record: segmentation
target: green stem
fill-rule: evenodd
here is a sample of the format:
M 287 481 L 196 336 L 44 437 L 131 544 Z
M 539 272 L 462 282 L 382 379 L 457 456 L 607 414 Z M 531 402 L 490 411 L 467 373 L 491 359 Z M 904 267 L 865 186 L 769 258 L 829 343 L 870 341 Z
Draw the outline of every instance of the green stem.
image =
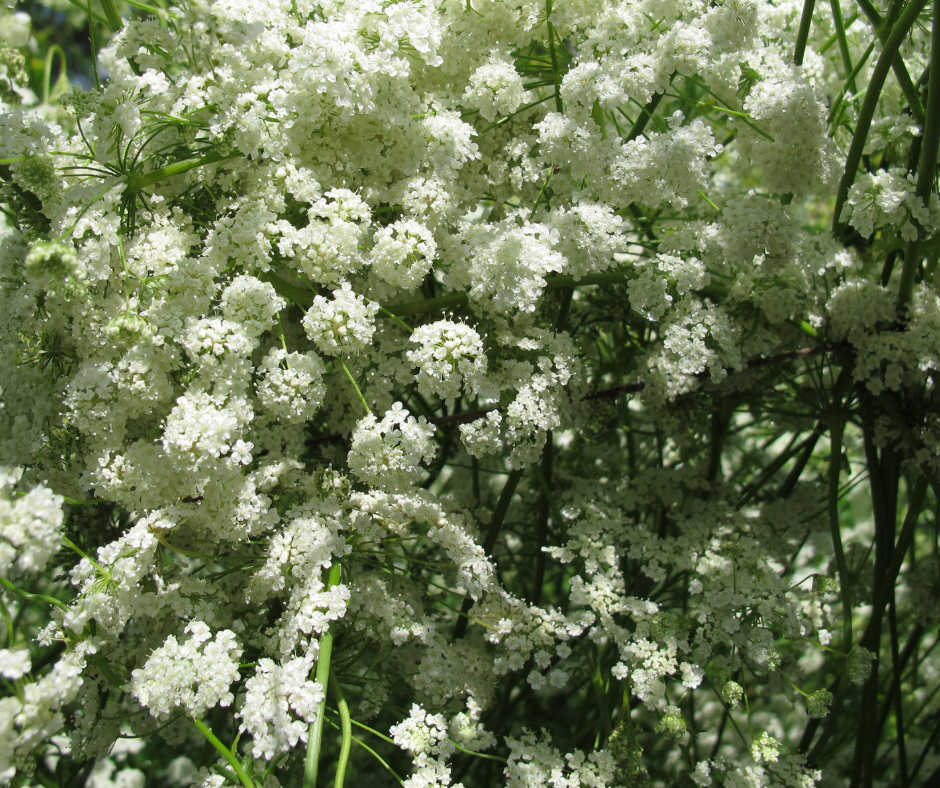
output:
M 91 0 L 87 0 L 85 7 L 81 9 L 86 12 L 88 17 L 89 35 L 93 73 L 96 89 L 101 89 L 97 59 L 98 50 L 95 31 L 96 15 L 93 13 Z M 70 0 L 74 3 L 78 4 L 77 0 Z
M 203 157 L 169 164 L 142 175 L 128 175 L 127 180 L 128 191 L 135 192 L 154 185 L 167 178 L 184 173 L 192 169 L 233 157 L 235 153 L 224 155 L 219 150 L 212 150 Z
M 11 649 L 15 646 L 15 632 L 13 622 L 6 605 L 1 596 L 0 597 L 0 613 L 2 616 L 7 632 L 8 647 Z
M 848 76 L 845 83 L 836 98 L 832 103 L 828 119 L 828 123 L 832 125 L 840 113 L 845 94 L 849 90 L 851 84 L 854 93 L 854 80 L 866 63 L 874 50 L 876 41 L 872 41 L 852 70 Z M 834 129 L 830 133 L 830 137 L 834 133 Z
M 115 0 L 100 0 L 105 16 L 112 31 L 117 32 L 123 28 L 123 21 L 117 9 Z
M 357 737 L 350 736 L 351 740 L 371 754 L 397 781 L 399 784 L 403 785 L 404 781 L 376 751 Z M 327 720 L 331 725 L 338 729 L 341 727 L 332 720 Z
M 348 705 L 343 694 L 340 683 L 337 679 L 333 683 L 331 688 L 336 696 L 341 725 L 342 742 L 334 782 L 334 788 L 343 788 L 352 740 L 351 718 Z
M 58 85 L 66 74 L 66 57 L 64 51 L 60 45 L 53 45 L 49 50 L 46 57 L 43 81 L 43 105 L 49 105 L 52 94 L 52 70 L 55 57 L 58 53 L 60 61 L 60 75 L 56 84 Z
M 326 695 L 329 683 L 333 643 L 333 629 L 331 625 L 321 636 L 320 640 L 315 679 L 323 688 L 323 696 L 318 706 L 315 718 L 309 727 L 302 788 L 315 788 L 317 780 L 324 722 L 326 711 Z M 331 565 L 326 583 L 327 590 L 339 584 L 341 577 L 341 565 L 336 558 Z
M 838 188 L 834 209 L 832 230 L 835 236 L 841 239 L 846 229 L 840 218 L 849 190 L 854 182 L 870 128 L 886 79 L 894 58 L 928 0 L 912 0 L 884 42 L 884 46 L 872 73 L 862 106 L 859 112 L 855 130 L 847 156 L 844 172 Z
M 103 567 L 94 559 L 90 556 L 67 537 L 63 535 L 62 538 L 63 543 L 81 557 L 89 561 L 93 567 L 103 573 L 107 573 L 107 570 Z
M 363 395 L 354 378 L 342 359 L 338 359 L 345 373 L 349 379 L 366 411 L 367 415 L 372 415 L 371 411 Z
M 523 469 L 511 471 L 502 490 L 481 546 L 485 554 L 491 555 L 516 488 L 523 474 Z M 468 621 L 468 614 L 474 603 L 472 597 L 467 597 L 462 605 L 461 614 L 454 629 L 454 639 L 460 639 L 465 633 Z
M 892 69 L 917 123 L 923 127 L 925 119 L 924 110 L 920 103 L 920 99 L 915 86 L 911 79 L 900 53 L 896 53 L 893 58 Z M 857 0 L 858 4 L 872 25 L 879 39 L 884 44 L 889 36 L 888 27 L 896 18 L 897 3 L 893 3 L 888 15 L 887 20 L 883 19 L 870 0 Z
M 65 502 L 71 505 L 97 505 L 107 503 L 107 501 L 103 499 L 74 499 L 63 495 L 62 497 Z
M 244 788 L 255 788 L 254 783 L 245 771 L 239 760 L 231 750 L 223 744 L 207 726 L 200 719 L 195 719 L 194 723 L 204 736 L 232 767 L 241 783 Z
M 563 113 L 563 105 L 560 90 L 561 76 L 559 72 L 558 62 L 555 44 L 555 35 L 554 28 L 550 20 L 552 12 L 552 0 L 546 0 L 546 20 L 549 45 L 549 50 L 552 67 L 553 80 L 555 89 L 555 104 L 557 112 Z
M 918 177 L 915 189 L 915 198 L 922 200 L 925 206 L 929 204 L 929 199 L 935 182 L 938 153 L 938 144 L 940 144 L 940 3 L 933 2 L 933 11 L 930 58 L 925 126 L 921 144 L 921 158 L 918 168 Z M 918 231 L 917 236 L 909 242 L 905 252 L 897 303 L 898 315 L 902 318 L 912 296 L 915 274 L 920 258 L 920 246 L 924 235 L 923 228 L 915 221 Z
M 842 440 L 845 422 L 838 416 L 833 416 L 830 426 L 829 493 L 828 505 L 831 536 L 839 578 L 843 611 L 843 628 L 842 651 L 846 654 L 850 652 L 852 645 L 852 604 L 851 583 L 841 537 L 838 507 L 839 497 L 839 482 L 841 465 Z
M 69 607 L 59 600 L 52 597 L 39 594 L 34 594 L 21 589 L 13 584 L 5 578 L 0 577 L 0 583 L 13 593 L 21 597 L 30 601 L 38 601 L 53 605 L 67 612 Z
M 845 71 L 849 76 L 847 80 L 848 89 L 854 94 L 856 91 L 853 74 L 853 68 L 847 40 L 845 30 L 844 22 L 841 9 L 840 0 L 830 0 L 830 4 L 841 57 Z
M 814 9 L 815 0 L 804 0 L 804 4 L 801 17 L 794 53 L 794 63 L 798 66 L 802 66 Z

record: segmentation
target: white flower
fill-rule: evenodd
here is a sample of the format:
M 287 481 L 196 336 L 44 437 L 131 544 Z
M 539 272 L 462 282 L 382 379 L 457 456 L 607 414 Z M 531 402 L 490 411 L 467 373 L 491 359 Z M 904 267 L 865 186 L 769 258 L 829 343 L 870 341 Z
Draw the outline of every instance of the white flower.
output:
M 466 387 L 473 391 L 477 388 L 487 369 L 482 340 L 476 330 L 464 324 L 445 319 L 416 328 L 411 337 L 411 341 L 420 344 L 420 349 L 407 352 L 407 359 L 419 368 L 415 378 L 422 390 L 444 399 L 449 408 L 460 394 L 461 388 Z
M 758 737 L 752 741 L 751 750 L 752 756 L 756 762 L 776 762 L 780 756 L 780 742 L 765 731 Z
M 464 102 L 467 106 L 479 108 L 480 117 L 489 122 L 494 121 L 498 115 L 509 115 L 516 111 L 523 102 L 525 93 L 522 79 L 511 63 L 494 54 L 472 74 L 463 97 Z
M 220 305 L 224 318 L 228 321 L 239 324 L 244 332 L 251 337 L 255 337 L 274 326 L 278 312 L 286 307 L 286 301 L 276 294 L 272 285 L 249 275 L 238 275 L 223 291 Z
M 353 293 L 351 285 L 345 281 L 341 287 L 333 291 L 333 298 L 329 301 L 321 296 L 316 296 L 302 323 L 308 337 L 317 344 L 321 351 L 329 355 L 350 355 L 360 352 L 370 344 L 375 328 L 374 319 L 379 309 L 379 304 L 374 302 L 367 304 L 362 296 Z
M 29 651 L 25 649 L 0 649 L 0 675 L 11 680 L 18 680 L 31 671 L 31 661 Z
M 930 235 L 940 227 L 940 215 L 936 203 L 932 202 L 929 211 L 921 199 L 915 195 L 916 183 L 914 177 L 901 168 L 894 168 L 890 170 L 864 174 L 857 179 L 849 191 L 839 220 L 856 228 L 863 237 L 870 238 L 876 230 L 888 227 L 897 228 L 902 238 L 909 241 L 917 237 L 917 228 L 912 220 L 916 220 Z
M 46 487 L 40 485 L 24 495 L 10 499 L 10 492 L 22 475 L 22 469 L 11 469 L 0 465 L 0 577 L 8 577 L 11 573 L 38 572 L 42 570 L 51 556 L 59 549 L 63 524 L 62 497 L 54 494 Z
M 295 747 L 299 741 L 306 743 L 308 726 L 316 719 L 319 704 L 324 698 L 324 688 L 310 677 L 316 663 L 310 655 L 291 659 L 280 665 L 267 658 L 260 659 L 254 675 L 245 684 L 246 695 L 244 704 L 236 716 L 243 719 L 239 729 L 252 735 L 252 753 L 254 757 L 270 760 L 276 755 Z
M 235 700 L 229 686 L 238 678 L 238 660 L 242 652 L 234 633 L 228 630 L 218 631 L 213 639 L 210 629 L 204 622 L 196 620 L 187 625 L 184 631 L 192 636 L 181 644 L 171 634 L 162 646 L 154 650 L 143 666 L 131 672 L 130 692 L 156 717 L 166 716 L 175 708 L 182 708 L 190 717 L 201 719 L 208 710 L 218 705 L 229 706 Z
M 433 259 L 436 253 L 436 244 L 432 233 L 423 225 L 412 219 L 403 219 L 376 231 L 374 238 L 374 245 L 370 262 L 377 275 L 387 282 L 400 287 L 415 287 L 421 283 L 433 264 Z
M 290 423 L 300 423 L 311 417 L 319 407 L 326 393 L 326 387 L 322 379 L 326 369 L 316 353 L 290 353 L 280 348 L 272 348 L 265 357 L 259 369 L 263 373 L 256 387 L 257 395 L 265 411 L 272 417 L 282 419 Z
M 348 457 L 349 467 L 361 480 L 380 488 L 394 491 L 403 490 L 420 477 L 421 471 L 420 463 L 430 461 L 435 456 L 435 447 L 432 441 L 435 429 L 423 416 L 418 420 L 411 416 L 400 402 L 396 402 L 380 422 L 371 414 L 360 421 L 352 437 L 352 444 Z

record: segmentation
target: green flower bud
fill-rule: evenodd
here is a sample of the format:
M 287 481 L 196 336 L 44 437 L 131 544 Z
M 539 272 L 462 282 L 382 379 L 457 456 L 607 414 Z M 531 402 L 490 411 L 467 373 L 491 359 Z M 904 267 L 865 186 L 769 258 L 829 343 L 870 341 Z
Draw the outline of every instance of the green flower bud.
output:
M 85 273 L 84 267 L 72 247 L 59 241 L 38 241 L 31 244 L 24 262 L 27 274 L 34 279 L 46 282 L 71 280 L 75 281 L 84 279 Z
M 655 731 L 663 733 L 667 736 L 675 741 L 681 740 L 686 731 L 686 724 L 679 709 L 674 706 L 669 706 L 660 722 L 655 726 Z
M 721 692 L 721 697 L 726 704 L 733 707 L 739 703 L 743 696 L 743 689 L 741 685 L 733 680 L 729 680 L 724 685 Z
M 847 657 L 847 667 L 849 678 L 855 684 L 860 685 L 865 683 L 870 675 L 872 667 L 873 655 L 870 651 L 860 645 L 856 644 Z
M 821 689 L 806 697 L 805 700 L 807 711 L 810 717 L 815 718 L 822 718 L 828 715 L 830 706 L 833 699 L 832 693 L 825 689 Z

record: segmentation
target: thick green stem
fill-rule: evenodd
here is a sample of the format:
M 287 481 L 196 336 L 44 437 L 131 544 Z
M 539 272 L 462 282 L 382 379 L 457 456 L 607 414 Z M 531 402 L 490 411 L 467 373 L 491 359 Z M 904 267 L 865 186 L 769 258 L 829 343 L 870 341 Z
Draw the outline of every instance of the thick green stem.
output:
M 916 87 L 911 79 L 900 53 L 895 53 L 891 66 L 917 123 L 922 125 L 925 119 L 924 112 Z M 872 25 L 880 41 L 884 44 L 888 38 L 891 24 L 896 18 L 896 11 L 898 4 L 894 3 L 886 22 L 869 0 L 857 0 L 858 4 Z
M 318 774 L 323 728 L 325 717 L 326 699 L 329 683 L 333 643 L 333 632 L 331 627 L 321 634 L 315 678 L 323 690 L 323 696 L 318 706 L 315 720 L 309 725 L 303 783 L 303 788 L 315 788 Z M 336 558 L 330 568 L 326 583 L 327 590 L 339 584 L 341 577 L 341 566 Z
M 352 743 L 352 731 L 351 718 L 348 705 L 345 699 L 340 682 L 337 680 L 332 682 L 331 688 L 336 697 L 341 724 L 342 743 L 337 765 L 333 788 L 344 788 L 345 776 Z
M 839 500 L 842 440 L 845 422 L 838 416 L 833 416 L 830 426 L 829 491 L 828 507 L 831 537 L 839 578 L 842 603 L 843 625 L 842 651 L 848 653 L 852 647 L 852 587 L 842 542 L 838 506 Z
M 254 784 L 252 780 L 245 771 L 241 763 L 232 750 L 225 746 L 205 724 L 201 720 L 195 719 L 194 723 L 203 735 L 231 766 L 238 778 L 244 788 L 255 788 Z
M 505 483 L 494 511 L 487 531 L 483 539 L 482 550 L 488 555 L 492 552 L 516 488 L 523 474 L 523 470 L 514 470 L 509 475 Z M 466 631 L 468 619 L 467 615 L 474 604 L 472 598 L 467 597 L 462 605 L 461 614 L 455 627 L 454 639 L 462 638 Z
M 940 138 L 940 3 L 933 2 L 931 48 L 925 126 L 921 144 L 921 157 L 918 167 L 918 177 L 914 195 L 927 206 L 934 187 Z M 905 252 L 897 303 L 898 316 L 903 317 L 912 296 L 915 275 L 920 259 L 920 248 L 924 233 L 918 222 L 918 232 L 916 237 L 909 242 Z
M 838 188 L 833 215 L 833 232 L 840 240 L 845 232 L 846 226 L 841 220 L 841 213 L 851 187 L 855 180 L 867 138 L 887 76 L 893 61 L 907 35 L 926 5 L 927 0 L 912 0 L 885 41 L 884 46 L 872 73 L 862 106 L 859 113 L 841 181 Z
M 123 21 L 118 11 L 115 0 L 101 0 L 102 7 L 109 25 L 113 32 L 119 32 L 123 27 Z
M 794 63 L 798 66 L 802 66 L 814 9 L 815 0 L 804 0 L 804 4 L 800 21 L 794 53 Z

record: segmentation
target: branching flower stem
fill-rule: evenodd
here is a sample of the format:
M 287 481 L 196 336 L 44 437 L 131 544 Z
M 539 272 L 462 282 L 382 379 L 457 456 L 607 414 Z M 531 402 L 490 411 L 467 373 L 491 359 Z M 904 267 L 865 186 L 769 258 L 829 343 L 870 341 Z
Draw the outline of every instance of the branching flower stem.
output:
M 303 788 L 315 788 L 317 781 L 326 708 L 326 696 L 329 684 L 334 637 L 331 626 L 320 637 L 316 674 L 316 681 L 321 685 L 323 693 L 314 721 L 309 726 L 303 782 Z M 327 591 L 340 583 L 342 570 L 339 562 L 334 559 L 327 578 L 326 587 Z

